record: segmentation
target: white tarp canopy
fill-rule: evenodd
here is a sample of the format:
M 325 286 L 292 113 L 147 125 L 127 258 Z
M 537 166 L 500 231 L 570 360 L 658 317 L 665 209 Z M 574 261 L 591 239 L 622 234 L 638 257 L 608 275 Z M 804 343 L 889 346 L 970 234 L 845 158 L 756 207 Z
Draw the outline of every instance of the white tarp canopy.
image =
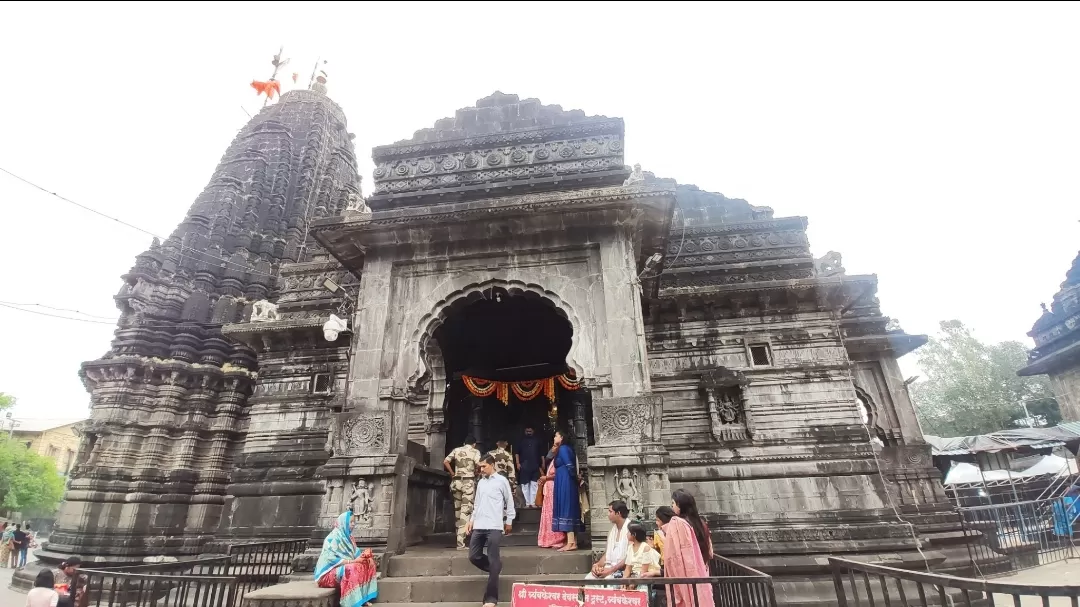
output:
M 957 484 L 1008 481 L 1019 481 L 1050 474 L 1062 476 L 1077 474 L 1078 470 L 1076 461 L 1053 455 L 1046 455 L 1032 466 L 1022 471 L 1015 471 L 1011 473 L 1005 470 L 992 470 L 980 472 L 979 468 L 971 463 L 963 462 L 955 462 L 946 476 L 943 484 L 950 485 Z

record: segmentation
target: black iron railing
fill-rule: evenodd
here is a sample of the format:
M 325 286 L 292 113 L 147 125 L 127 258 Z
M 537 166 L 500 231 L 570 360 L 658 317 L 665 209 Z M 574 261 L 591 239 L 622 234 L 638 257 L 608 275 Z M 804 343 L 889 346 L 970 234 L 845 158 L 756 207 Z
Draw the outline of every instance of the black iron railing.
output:
M 238 592 L 237 605 L 246 593 L 279 583 L 282 579 L 293 572 L 293 559 L 304 551 L 308 540 L 283 540 L 229 545 L 227 552 L 229 564 L 225 575 L 235 578 Z
M 81 569 L 70 591 L 75 607 L 235 607 L 239 604 L 235 579 L 231 577 L 166 573 L 159 570 L 152 573 L 131 573 L 112 570 Z
M 279 583 L 292 572 L 292 560 L 306 548 L 307 540 L 286 540 L 229 545 L 226 555 L 149 564 L 92 569 L 81 569 L 71 589 L 72 597 L 79 597 L 74 607 L 239 607 L 248 592 Z
M 711 576 L 698 578 L 648 577 L 650 578 L 584 580 L 580 577 L 557 579 L 544 579 L 542 584 L 555 586 L 576 587 L 582 595 L 586 587 L 602 587 L 621 588 L 628 585 L 649 590 L 650 605 L 675 607 L 667 599 L 668 590 L 679 586 L 688 587 L 685 595 L 691 597 L 691 604 L 679 607 L 775 607 L 777 603 L 771 576 L 726 558 L 715 555 L 709 565 Z M 713 605 L 699 605 L 697 585 L 708 585 L 712 588 Z M 578 599 L 585 601 L 583 596 Z
M 875 607 L 880 606 L 917 607 L 954 605 L 968 607 L 975 605 L 1021 605 L 1023 597 L 1040 597 L 1042 605 L 1050 605 L 1050 597 L 1069 597 L 1073 607 L 1077 607 L 1080 596 L 1080 586 L 1045 586 L 1012 584 L 914 571 L 835 558 L 830 558 L 829 562 L 838 601 L 838 607 Z
M 1025 569 L 1062 560 L 1074 556 L 1073 537 L 1073 521 L 1062 517 L 1067 512 L 1061 508 L 1061 498 L 1050 500 L 1040 500 L 994 505 L 960 508 L 958 512 L 965 534 L 972 540 L 968 542 L 972 564 L 976 572 L 983 576 L 991 571 L 1004 572 Z M 984 564 L 1007 560 L 1007 567 L 994 567 L 985 572 L 982 568 Z

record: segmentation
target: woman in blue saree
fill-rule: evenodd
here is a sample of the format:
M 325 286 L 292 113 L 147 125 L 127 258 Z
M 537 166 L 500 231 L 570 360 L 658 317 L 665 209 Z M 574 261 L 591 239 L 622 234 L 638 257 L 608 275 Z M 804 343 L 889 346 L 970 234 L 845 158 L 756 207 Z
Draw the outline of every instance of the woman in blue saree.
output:
M 575 454 L 573 448 L 565 443 L 565 438 L 562 432 L 556 432 L 554 439 L 557 450 L 555 458 L 554 503 L 552 524 L 554 531 L 567 533 L 567 544 L 559 551 L 572 551 L 577 549 L 576 532 L 583 530 L 579 497 L 579 486 Z
M 315 568 L 314 576 L 318 586 L 324 588 L 339 588 L 339 607 L 360 607 L 373 601 L 377 595 L 377 573 L 373 555 L 370 549 L 359 550 L 352 538 L 353 513 L 347 510 L 338 517 L 333 529 L 324 540 L 323 547 Z

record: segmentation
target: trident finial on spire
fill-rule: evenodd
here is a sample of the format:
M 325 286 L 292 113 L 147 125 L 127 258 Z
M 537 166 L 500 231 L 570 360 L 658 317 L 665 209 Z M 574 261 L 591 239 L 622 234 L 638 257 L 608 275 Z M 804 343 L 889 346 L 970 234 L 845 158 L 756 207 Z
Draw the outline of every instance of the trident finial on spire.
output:
M 324 66 L 327 64 L 327 60 L 322 60 L 321 58 L 316 61 L 309 83 L 309 89 L 316 93 L 326 94 L 327 90 L 326 86 L 327 76 L 325 69 L 320 69 L 320 65 Z

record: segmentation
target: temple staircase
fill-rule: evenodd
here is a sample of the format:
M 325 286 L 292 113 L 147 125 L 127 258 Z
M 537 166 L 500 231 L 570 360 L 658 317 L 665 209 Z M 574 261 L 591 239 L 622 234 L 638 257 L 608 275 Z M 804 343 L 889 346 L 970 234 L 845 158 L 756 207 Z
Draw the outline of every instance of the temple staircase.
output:
M 481 602 L 487 576 L 468 561 L 468 551 L 455 549 L 452 534 L 440 534 L 429 538 L 423 545 L 411 547 L 403 554 L 392 556 L 384 561 L 379 586 L 378 604 L 399 607 L 406 604 L 437 604 L 441 607 L 475 607 Z M 502 603 L 509 603 L 513 583 L 526 581 L 544 584 L 545 580 L 587 575 L 591 564 L 591 552 L 584 548 L 575 552 L 565 553 L 537 547 L 540 509 L 519 509 L 512 534 L 503 538 L 501 553 L 503 567 L 500 579 L 500 598 Z

